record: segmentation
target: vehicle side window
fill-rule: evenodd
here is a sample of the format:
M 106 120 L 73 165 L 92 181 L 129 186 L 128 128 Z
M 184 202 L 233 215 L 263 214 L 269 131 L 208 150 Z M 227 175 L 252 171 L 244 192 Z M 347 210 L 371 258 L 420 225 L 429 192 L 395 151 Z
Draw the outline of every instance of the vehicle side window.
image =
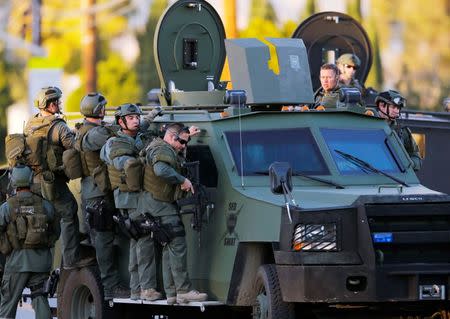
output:
M 200 183 L 207 187 L 217 187 L 218 179 L 218 174 L 214 159 L 210 150 L 209 146 L 205 145 L 189 145 L 187 151 L 187 162 L 195 161 L 199 161 L 200 165 L 199 169 L 200 171 Z

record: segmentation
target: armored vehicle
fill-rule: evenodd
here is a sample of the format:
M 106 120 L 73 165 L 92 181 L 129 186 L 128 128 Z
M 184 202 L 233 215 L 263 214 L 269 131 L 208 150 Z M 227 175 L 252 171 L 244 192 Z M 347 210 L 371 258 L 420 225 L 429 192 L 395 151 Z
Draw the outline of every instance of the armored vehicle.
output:
M 398 137 L 383 120 L 365 114 L 348 92 L 342 92 L 343 107 L 318 110 L 284 112 L 282 107 L 313 104 L 313 84 L 307 50 L 302 39 L 242 39 L 226 40 L 222 22 L 213 7 L 205 1 L 181 0 L 173 4 L 161 17 L 155 37 L 155 56 L 162 89 L 155 93 L 164 113 L 155 120 L 162 123 L 177 122 L 200 127 L 202 133 L 193 138 L 188 147 L 188 161 L 200 161 L 199 181 L 204 187 L 206 196 L 190 209 L 196 214 L 183 214 L 187 234 L 189 274 L 196 288 L 209 293 L 210 301 L 197 305 L 207 313 L 217 306 L 225 312 L 242 308 L 249 311 L 231 315 L 227 313 L 226 318 L 249 315 L 261 319 L 364 317 L 381 318 L 449 318 L 450 252 L 450 196 L 422 186 L 411 167 L 412 163 Z M 133 302 L 129 300 L 114 300 L 109 306 L 103 303 L 99 279 L 94 267 L 62 272 L 58 289 L 58 318 L 99 318 L 126 317 L 133 313 L 200 318 L 200 314 L 188 315 L 188 307 L 167 306 L 164 302 Z M 234 90 L 227 91 L 219 79 L 227 51 Z M 122 251 L 123 273 L 126 278 L 126 252 Z M 371 58 L 365 57 L 368 71 Z

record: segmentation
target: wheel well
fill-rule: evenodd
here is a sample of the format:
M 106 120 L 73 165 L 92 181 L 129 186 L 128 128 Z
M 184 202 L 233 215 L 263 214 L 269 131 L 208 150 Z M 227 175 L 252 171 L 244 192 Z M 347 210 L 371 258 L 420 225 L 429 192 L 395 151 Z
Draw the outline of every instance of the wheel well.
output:
M 274 263 L 274 249 L 277 243 L 267 242 L 240 242 L 237 251 L 227 299 L 227 304 L 241 306 L 247 306 L 251 305 L 256 293 L 253 290 L 254 279 L 259 267 L 264 264 L 270 264 Z

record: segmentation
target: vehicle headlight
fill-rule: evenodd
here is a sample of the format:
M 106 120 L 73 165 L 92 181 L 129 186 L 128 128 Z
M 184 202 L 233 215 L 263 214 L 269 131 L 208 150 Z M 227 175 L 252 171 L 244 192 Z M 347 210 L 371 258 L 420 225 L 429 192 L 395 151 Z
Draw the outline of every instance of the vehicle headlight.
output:
M 338 251 L 337 243 L 337 239 L 336 230 L 337 228 L 335 223 L 328 223 L 326 224 L 300 224 L 296 225 L 293 236 L 293 250 L 298 251 Z

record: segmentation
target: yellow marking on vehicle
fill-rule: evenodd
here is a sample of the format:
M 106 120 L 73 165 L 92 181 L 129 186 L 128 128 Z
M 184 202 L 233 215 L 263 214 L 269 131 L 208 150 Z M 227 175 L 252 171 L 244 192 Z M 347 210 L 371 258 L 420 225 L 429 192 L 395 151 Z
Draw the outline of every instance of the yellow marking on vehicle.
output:
M 258 38 L 258 39 L 269 47 L 269 51 L 270 57 L 268 61 L 268 68 L 273 71 L 276 75 L 280 75 L 280 70 L 278 57 L 275 45 L 273 44 L 265 38 Z

